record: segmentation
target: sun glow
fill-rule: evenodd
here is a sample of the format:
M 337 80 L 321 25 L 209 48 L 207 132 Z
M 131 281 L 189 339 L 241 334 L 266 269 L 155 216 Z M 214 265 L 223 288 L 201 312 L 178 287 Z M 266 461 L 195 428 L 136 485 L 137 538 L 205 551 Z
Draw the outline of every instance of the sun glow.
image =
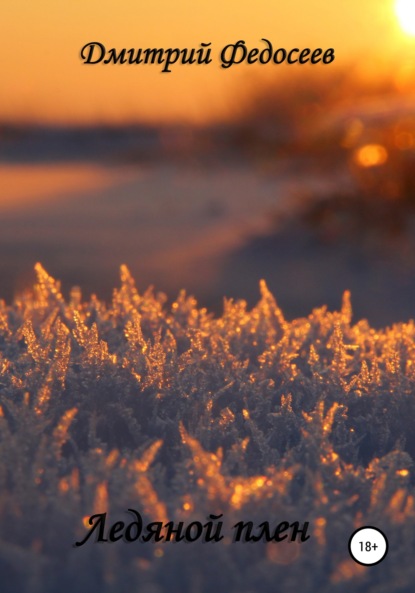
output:
M 354 153 L 354 159 L 357 164 L 361 167 L 366 168 L 375 167 L 383 165 L 388 159 L 388 153 L 384 146 L 377 144 L 367 144 L 357 149 Z
M 396 0 L 395 9 L 400 25 L 405 32 L 411 35 L 415 35 L 415 0 Z

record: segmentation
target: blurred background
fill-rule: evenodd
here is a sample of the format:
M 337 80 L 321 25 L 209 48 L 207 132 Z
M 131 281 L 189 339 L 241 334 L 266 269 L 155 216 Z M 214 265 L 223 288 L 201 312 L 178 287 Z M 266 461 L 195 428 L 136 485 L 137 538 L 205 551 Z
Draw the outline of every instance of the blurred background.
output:
M 125 0 L 122 13 L 113 0 L 66 4 L 61 1 L 39 0 L 35 3 L 18 0 L 2 8 L 0 134 L 0 295 L 8 301 L 34 283 L 33 265 L 38 261 L 61 282 L 66 296 L 73 285 L 81 286 L 85 299 L 93 293 L 108 301 L 117 282 L 119 264 L 127 263 L 141 292 L 151 284 L 173 299 L 182 288 L 195 295 L 200 304 L 219 314 L 224 296 L 257 301 L 259 278 L 265 278 L 287 317 L 307 315 L 314 306 L 339 307 L 343 290 L 351 289 L 356 320 L 366 316 L 375 326 L 415 318 L 415 4 L 414 0 L 352 0 L 340 7 L 328 0 L 296 0 L 285 4 L 262 0 L 256 9 L 230 0 L 225 6 L 215 1 L 199 5 L 183 0 L 173 5 L 164 0 L 145 8 Z M 158 66 L 84 65 L 78 56 L 81 48 L 90 41 L 103 42 L 107 48 L 198 47 L 201 42 L 212 43 L 212 64 L 195 66 L 177 65 L 162 75 Z M 335 48 L 336 59 L 331 65 L 243 65 L 221 69 L 220 52 L 225 45 L 244 39 L 249 48 L 262 47 L 263 36 L 276 48 Z

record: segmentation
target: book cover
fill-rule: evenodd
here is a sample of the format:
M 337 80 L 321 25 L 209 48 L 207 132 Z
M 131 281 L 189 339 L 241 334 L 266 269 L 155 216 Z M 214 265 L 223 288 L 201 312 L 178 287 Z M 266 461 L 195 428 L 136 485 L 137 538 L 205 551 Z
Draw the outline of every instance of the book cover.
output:
M 412 592 L 414 579 L 415 519 L 414 499 L 415 239 L 415 3 L 410 0 L 335 3 L 324 0 L 249 3 L 169 3 L 61 2 L 20 0 L 2 7 L 0 134 L 0 578 L 5 593 L 106 592 L 179 593 Z

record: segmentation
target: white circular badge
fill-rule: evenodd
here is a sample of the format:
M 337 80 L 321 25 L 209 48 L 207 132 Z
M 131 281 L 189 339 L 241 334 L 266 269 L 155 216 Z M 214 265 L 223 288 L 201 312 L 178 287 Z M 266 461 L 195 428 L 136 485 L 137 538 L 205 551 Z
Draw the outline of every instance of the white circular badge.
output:
M 386 537 L 382 531 L 377 528 L 370 526 L 365 526 L 355 531 L 350 538 L 349 543 L 349 552 L 354 561 L 365 566 L 371 566 L 380 563 L 385 557 L 388 551 L 388 542 Z

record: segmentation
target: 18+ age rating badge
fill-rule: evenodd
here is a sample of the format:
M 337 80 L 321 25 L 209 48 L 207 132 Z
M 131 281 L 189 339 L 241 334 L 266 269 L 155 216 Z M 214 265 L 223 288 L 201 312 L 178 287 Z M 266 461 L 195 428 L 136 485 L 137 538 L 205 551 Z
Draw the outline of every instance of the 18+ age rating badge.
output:
M 349 552 L 354 561 L 365 566 L 371 566 L 380 563 L 385 557 L 388 551 L 388 542 L 386 537 L 382 531 L 377 528 L 370 526 L 365 526 L 355 531 L 350 538 L 349 543 Z

